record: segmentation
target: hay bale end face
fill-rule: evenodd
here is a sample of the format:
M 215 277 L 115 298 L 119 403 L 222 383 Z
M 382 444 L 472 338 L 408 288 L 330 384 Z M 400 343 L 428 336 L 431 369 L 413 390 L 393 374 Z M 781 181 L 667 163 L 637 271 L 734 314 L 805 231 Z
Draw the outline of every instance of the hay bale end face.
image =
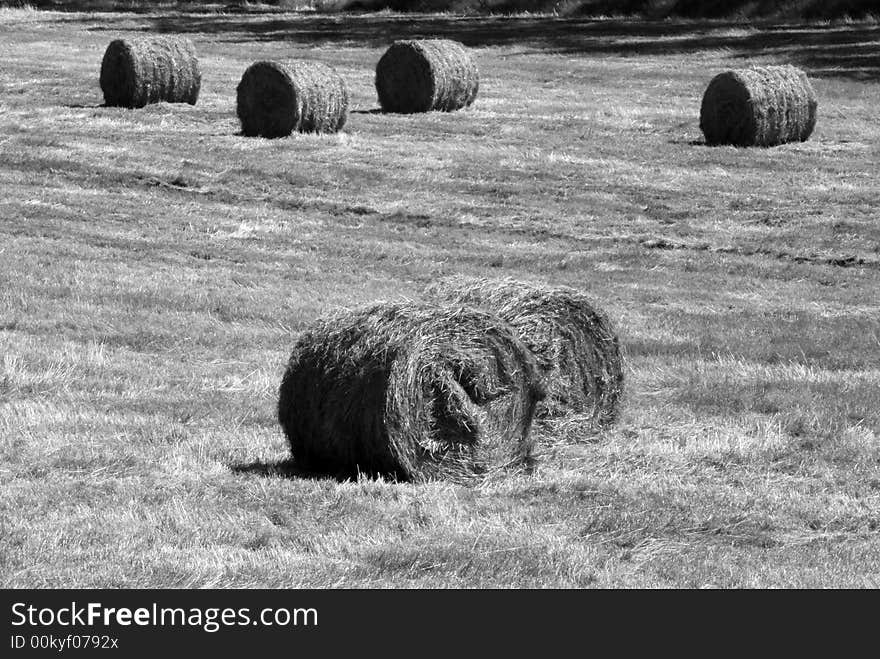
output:
M 350 95 L 346 82 L 334 69 L 321 63 L 300 61 L 283 64 L 270 61 L 261 61 L 253 64 L 245 71 L 237 87 L 237 112 L 244 135 L 270 138 L 283 137 L 295 132 L 312 133 L 335 133 L 342 129 L 348 119 Z
M 451 277 L 429 287 L 426 294 L 447 304 L 470 305 L 491 310 L 514 328 L 520 338 L 534 354 L 547 384 L 548 396 L 538 405 L 538 416 L 557 417 L 569 412 L 586 413 L 597 427 L 607 427 L 615 422 L 619 414 L 624 385 L 623 364 L 618 337 L 608 317 L 586 296 L 570 288 L 541 286 L 509 279 L 499 280 L 459 277 Z
M 201 86 L 201 70 L 194 46 L 189 39 L 181 37 L 148 37 L 115 40 L 109 44 L 103 57 L 100 76 L 100 85 L 104 95 L 106 105 L 130 108 L 140 108 L 152 103 L 163 102 L 196 104 Z
M 472 104 L 476 97 L 479 86 L 479 75 L 475 61 L 466 47 L 455 41 L 438 39 L 434 40 L 407 40 L 394 42 L 381 58 L 377 65 L 375 83 L 382 111 L 396 113 L 411 113 L 433 111 L 452 111 L 461 109 Z
M 405 303 L 382 303 L 318 321 L 298 339 L 290 358 L 280 387 L 278 415 L 296 462 L 306 470 L 348 477 L 361 473 L 415 481 L 442 479 L 466 481 L 498 469 L 527 463 L 531 452 L 530 429 L 536 404 L 544 395 L 543 383 L 533 357 L 507 324 L 491 314 L 476 310 Z
M 792 66 L 765 66 L 724 72 L 714 77 L 706 89 L 701 103 L 700 126 L 708 145 L 763 146 L 774 146 L 785 143 L 808 140 L 816 124 L 817 101 L 814 89 L 804 71 Z

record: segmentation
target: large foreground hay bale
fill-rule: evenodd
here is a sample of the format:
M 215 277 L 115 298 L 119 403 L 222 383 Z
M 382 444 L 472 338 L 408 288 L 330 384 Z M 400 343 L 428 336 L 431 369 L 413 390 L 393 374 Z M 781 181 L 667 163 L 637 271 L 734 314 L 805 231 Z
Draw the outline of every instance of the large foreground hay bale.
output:
M 260 61 L 250 65 L 243 75 L 237 87 L 237 111 L 244 135 L 271 138 L 287 136 L 293 132 L 336 133 L 344 126 L 348 118 L 350 95 L 346 82 L 333 68 L 318 62 L 297 61 L 284 64 L 270 61 Z
M 382 303 L 318 321 L 297 340 L 281 384 L 278 408 L 279 419 L 291 447 L 294 460 L 305 469 L 346 476 L 362 473 L 419 481 L 441 478 L 463 480 L 503 467 L 523 464 L 531 454 L 530 428 L 537 401 L 544 396 L 543 383 L 533 356 L 507 324 L 487 312 L 443 306 L 426 307 L 408 303 Z
M 449 40 L 436 39 L 432 40 L 406 40 L 394 42 L 381 58 L 377 65 L 375 82 L 381 107 L 385 112 L 404 113 L 428 112 L 433 110 L 452 111 L 469 106 L 475 100 L 479 86 L 479 76 L 476 64 L 469 51 L 460 43 Z
M 807 140 L 813 131 L 816 122 L 817 100 L 813 87 L 803 71 L 792 66 L 767 66 L 723 72 L 712 79 L 704 94 L 701 107 L 700 126 L 708 145 L 773 146 L 789 142 Z
M 609 319 L 588 297 L 570 288 L 541 286 L 508 279 L 498 280 L 452 277 L 427 288 L 428 295 L 447 303 L 476 306 L 491 310 L 514 328 L 521 339 L 535 354 L 547 384 L 548 395 L 538 408 L 538 415 L 553 417 L 572 411 L 589 414 L 596 426 L 607 427 L 618 417 L 624 382 L 623 367 L 618 338 Z
M 104 95 L 106 105 L 133 108 L 141 108 L 151 103 L 162 102 L 196 104 L 201 86 L 201 72 L 194 45 L 189 39 L 182 37 L 146 37 L 114 40 L 108 46 L 103 57 L 100 76 L 100 85 Z

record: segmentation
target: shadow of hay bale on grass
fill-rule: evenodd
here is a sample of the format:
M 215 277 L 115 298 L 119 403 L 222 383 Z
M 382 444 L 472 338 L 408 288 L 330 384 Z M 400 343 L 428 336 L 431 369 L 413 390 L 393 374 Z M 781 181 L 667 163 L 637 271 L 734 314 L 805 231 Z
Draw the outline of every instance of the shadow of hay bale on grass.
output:
M 817 102 L 815 92 L 805 72 L 795 67 L 787 65 L 759 67 L 722 72 L 712 79 L 703 96 L 700 115 L 700 126 L 708 145 L 762 146 L 767 147 L 795 141 L 805 142 L 812 133 L 816 124 Z
M 201 70 L 193 43 L 185 37 L 146 37 L 114 40 L 108 46 L 103 57 L 100 75 L 100 84 L 107 106 L 141 108 L 152 103 L 163 102 L 196 104 L 201 86 Z
M 244 135 L 270 138 L 283 137 L 295 132 L 310 133 L 335 133 L 342 129 L 348 119 L 350 99 L 350 93 L 346 82 L 333 68 L 318 62 L 297 61 L 284 64 L 270 61 L 259 61 L 248 67 L 237 86 L 237 112 Z
M 585 413 L 598 428 L 611 426 L 618 418 L 624 385 L 623 364 L 617 335 L 610 320 L 588 297 L 570 288 L 541 286 L 509 279 L 500 280 L 460 277 L 451 277 L 427 288 L 426 294 L 445 303 L 473 306 L 488 309 L 510 324 L 536 357 L 547 384 L 548 396 L 538 406 L 538 416 L 557 417 L 570 412 Z
M 319 320 L 299 338 L 288 363 L 280 388 L 278 415 L 296 461 L 302 468 L 332 475 L 365 473 L 412 481 L 443 479 L 466 481 L 499 470 L 527 466 L 531 451 L 530 427 L 537 403 L 546 393 L 535 359 L 510 326 L 488 312 L 441 305 L 428 307 L 409 303 L 378 303 L 368 307 Z
M 377 65 L 375 83 L 381 107 L 385 112 L 400 113 L 412 113 L 432 111 L 455 111 L 471 105 L 475 99 L 479 88 L 479 73 L 475 62 L 469 50 L 463 45 L 455 41 L 443 39 L 396 41 L 383 55 Z

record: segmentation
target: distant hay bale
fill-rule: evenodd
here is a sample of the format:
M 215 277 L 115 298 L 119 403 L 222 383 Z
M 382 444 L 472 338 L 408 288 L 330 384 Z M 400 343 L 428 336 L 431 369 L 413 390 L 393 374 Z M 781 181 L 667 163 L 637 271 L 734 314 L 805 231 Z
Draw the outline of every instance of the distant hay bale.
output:
M 194 46 L 189 39 L 182 37 L 146 37 L 114 40 L 108 46 L 103 57 L 100 76 L 100 85 L 104 95 L 106 105 L 130 108 L 140 108 L 152 103 L 163 102 L 196 104 L 201 86 L 201 70 Z
M 293 350 L 280 388 L 278 415 L 296 462 L 305 469 L 338 475 L 371 474 L 415 481 L 439 479 L 465 480 L 504 467 L 523 465 L 531 455 L 530 428 L 536 404 L 544 395 L 544 385 L 533 357 L 507 324 L 487 312 L 443 306 L 429 307 L 408 303 L 381 303 L 321 320 L 300 337 Z
M 431 286 L 426 291 L 429 296 L 447 303 L 475 306 L 491 310 L 514 328 L 520 338 L 535 354 L 548 388 L 548 395 L 538 408 L 538 416 L 554 417 L 569 412 L 587 413 L 598 427 L 609 427 L 618 417 L 624 382 L 623 367 L 618 338 L 609 319 L 587 296 L 567 287 L 546 287 L 508 279 L 498 280 L 451 277 Z
M 462 44 L 451 40 L 434 39 L 430 40 L 406 40 L 394 42 L 381 58 L 377 65 L 375 82 L 381 107 L 385 112 L 402 113 L 428 112 L 433 110 L 446 111 L 458 110 L 473 103 L 479 89 L 479 76 L 476 64 L 470 53 Z
M 773 146 L 789 142 L 808 140 L 816 124 L 817 98 L 810 82 L 803 70 L 787 65 L 759 67 L 724 72 L 714 77 L 705 91 L 701 104 L 700 126 L 708 145 Z
M 349 89 L 344 79 L 332 68 L 319 62 L 297 61 L 284 64 L 270 61 L 258 61 L 247 68 L 237 87 L 237 112 L 244 135 L 271 138 L 284 137 L 295 131 L 305 133 L 337 133 L 345 124 L 348 118 L 350 98 Z

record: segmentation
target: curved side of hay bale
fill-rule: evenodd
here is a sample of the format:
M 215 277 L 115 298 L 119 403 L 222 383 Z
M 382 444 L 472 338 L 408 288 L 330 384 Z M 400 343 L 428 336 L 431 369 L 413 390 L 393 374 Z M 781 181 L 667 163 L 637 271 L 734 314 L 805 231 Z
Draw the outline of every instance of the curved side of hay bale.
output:
M 526 463 L 531 453 L 530 427 L 537 402 L 544 396 L 543 382 L 533 356 L 507 324 L 487 312 L 443 306 L 430 307 L 401 303 L 382 303 L 319 321 L 299 338 L 290 357 L 279 392 L 278 415 L 296 461 L 305 469 L 338 475 L 379 474 L 416 482 L 443 478 L 464 481 L 497 469 Z
M 456 41 L 440 39 L 424 40 L 404 40 L 394 42 L 377 63 L 375 83 L 381 107 L 385 112 L 410 113 L 433 111 L 455 111 L 471 105 L 475 99 L 479 88 L 479 74 L 475 61 L 466 47 Z
M 152 103 L 162 102 L 196 104 L 201 86 L 201 71 L 194 45 L 189 39 L 181 37 L 148 37 L 146 38 L 120 39 L 112 41 L 107 48 L 103 57 L 100 76 L 100 85 L 104 95 L 106 105 L 130 108 L 140 108 Z
M 448 303 L 475 306 L 490 309 L 513 327 L 521 339 L 535 354 L 548 387 L 548 396 L 538 407 L 539 416 L 555 417 L 570 411 L 589 414 L 598 427 L 607 427 L 615 422 L 619 414 L 624 385 L 623 364 L 618 337 L 610 320 L 588 297 L 570 288 L 540 286 L 508 279 L 498 280 L 452 277 L 427 288 L 428 295 Z
M 808 140 L 816 125 L 817 101 L 814 89 L 804 71 L 792 66 L 767 66 L 723 72 L 712 79 L 703 95 L 700 117 L 700 126 L 708 145 L 763 146 L 775 146 L 783 143 Z
M 270 138 L 283 137 L 295 132 L 330 133 L 339 132 L 348 119 L 350 97 L 348 87 L 343 77 L 330 67 L 321 63 L 300 61 L 283 64 L 271 61 L 260 61 L 253 64 L 245 71 L 237 87 L 237 112 L 244 135 Z

